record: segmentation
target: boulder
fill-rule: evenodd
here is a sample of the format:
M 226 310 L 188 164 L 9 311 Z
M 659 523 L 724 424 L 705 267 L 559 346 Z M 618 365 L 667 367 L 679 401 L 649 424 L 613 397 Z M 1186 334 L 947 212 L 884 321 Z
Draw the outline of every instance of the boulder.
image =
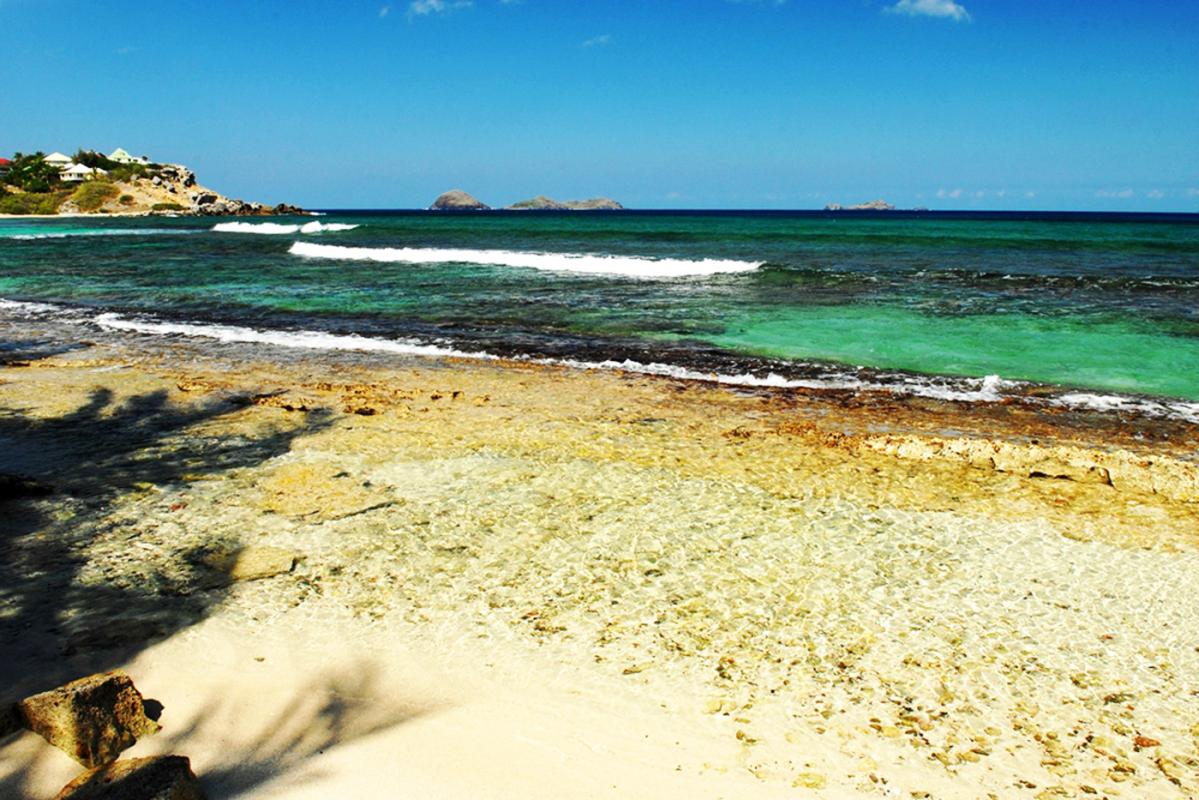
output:
M 201 207 L 213 205 L 217 203 L 220 198 L 215 193 L 207 192 L 197 192 L 191 194 L 192 204 L 197 207 Z
M 623 205 L 613 199 L 605 197 L 597 197 L 584 200 L 569 200 L 564 203 L 565 207 L 571 210 L 619 210 L 623 209 Z
M 430 210 L 489 210 L 488 206 L 462 190 L 454 189 L 441 194 L 430 207 Z
M 89 768 L 111 763 L 140 738 L 158 732 L 158 724 L 146 716 L 142 697 L 127 674 L 118 671 L 97 674 L 76 680 L 56 689 L 26 698 L 16 705 L 23 725 Z
M 205 796 L 187 757 L 175 755 L 123 760 L 85 772 L 66 785 L 57 796 L 56 800 L 142 800 L 204 800 Z

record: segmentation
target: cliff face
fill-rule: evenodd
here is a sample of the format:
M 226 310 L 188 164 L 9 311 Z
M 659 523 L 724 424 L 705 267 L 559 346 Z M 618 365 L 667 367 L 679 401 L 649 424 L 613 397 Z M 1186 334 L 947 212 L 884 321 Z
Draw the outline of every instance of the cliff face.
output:
M 464 191 L 455 188 L 442 194 L 430 205 L 430 210 L 489 210 L 488 206 Z

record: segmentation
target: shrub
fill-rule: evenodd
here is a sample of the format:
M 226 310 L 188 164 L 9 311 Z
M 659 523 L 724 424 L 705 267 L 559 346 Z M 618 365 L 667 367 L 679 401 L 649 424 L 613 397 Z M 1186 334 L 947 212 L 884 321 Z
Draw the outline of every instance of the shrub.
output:
M 152 205 L 152 211 L 181 211 L 185 209 L 180 204 L 173 202 L 160 202 Z
M 22 193 L 0 197 L 0 213 L 11 214 L 57 214 L 59 205 L 65 200 L 65 195 L 44 193 Z
M 118 201 L 121 205 L 125 206 L 129 206 L 133 204 L 134 200 L 134 196 L 127 194 L 123 194 L 119 197 Z
M 7 183 L 23 189 L 27 192 L 44 193 L 50 191 L 51 187 L 57 184 L 59 180 L 58 169 L 45 162 L 41 152 L 30 155 L 19 153 L 14 154 L 7 178 Z
M 82 211 L 96 211 L 108 200 L 116 196 L 119 190 L 113 184 L 106 181 L 94 180 L 84 182 L 71 196 L 72 201 Z
M 89 167 L 110 170 L 117 166 L 117 162 L 112 161 L 102 154 L 95 151 L 80 148 L 74 156 L 73 161 Z

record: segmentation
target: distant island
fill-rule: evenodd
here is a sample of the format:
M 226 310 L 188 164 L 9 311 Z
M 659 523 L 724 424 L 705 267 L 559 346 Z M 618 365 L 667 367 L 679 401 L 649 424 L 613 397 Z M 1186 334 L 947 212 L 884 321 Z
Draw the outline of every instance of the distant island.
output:
M 583 200 L 574 200 L 558 201 L 543 195 L 539 195 L 533 198 L 515 203 L 505 207 L 509 210 L 568 210 L 577 211 L 600 210 L 620 210 L 624 208 L 622 204 L 612 199 L 604 197 L 599 197 Z
M 230 198 L 200 184 L 192 170 L 181 164 L 157 163 L 145 156 L 133 156 L 121 147 L 106 155 L 93 150 L 80 149 L 72 157 L 59 152 L 25 154 L 18 152 L 10 159 L 0 158 L 0 214 L 23 215 L 124 214 L 153 214 L 258 216 L 304 212 L 298 207 L 286 204 L 272 206 Z
M 842 211 L 846 210 L 855 211 L 860 210 L 883 211 L 894 211 L 898 209 L 895 206 L 882 199 L 875 199 L 875 200 L 848 206 L 843 206 L 839 204 L 830 204 L 826 205 L 824 210 L 829 211 Z
M 504 210 L 525 211 L 551 210 L 572 211 L 619 210 L 624 208 L 619 202 L 605 197 L 599 197 L 583 200 L 558 201 L 543 195 L 506 206 Z M 453 189 L 440 195 L 429 208 L 440 211 L 469 211 L 490 210 L 490 207 L 468 193 L 459 189 Z

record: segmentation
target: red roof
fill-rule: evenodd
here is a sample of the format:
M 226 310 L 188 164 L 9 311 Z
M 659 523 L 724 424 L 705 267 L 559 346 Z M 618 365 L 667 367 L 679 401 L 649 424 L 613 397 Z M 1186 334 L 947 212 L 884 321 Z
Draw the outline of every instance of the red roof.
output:
M 0 165 L 10 165 L 11 163 L 10 159 L 0 158 Z

